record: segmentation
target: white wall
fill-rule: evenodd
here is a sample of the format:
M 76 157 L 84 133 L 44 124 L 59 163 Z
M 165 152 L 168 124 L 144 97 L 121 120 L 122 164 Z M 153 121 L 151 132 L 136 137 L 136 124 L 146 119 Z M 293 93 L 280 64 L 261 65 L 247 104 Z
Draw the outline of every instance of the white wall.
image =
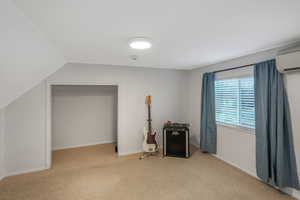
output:
M 47 163 L 46 140 L 46 131 L 47 121 L 46 117 L 47 95 L 47 84 L 79 83 L 86 84 L 98 83 L 99 84 L 118 84 L 119 88 L 118 105 L 118 122 L 119 126 L 118 132 L 119 154 L 124 155 L 141 151 L 143 135 L 142 133 L 147 115 L 145 103 L 145 96 L 151 94 L 153 97 L 153 106 L 152 114 L 154 127 L 161 133 L 162 124 L 165 120 L 182 121 L 185 119 L 182 109 L 185 100 L 182 96 L 182 92 L 186 92 L 186 71 L 158 69 L 110 66 L 100 65 L 76 64 L 67 64 L 63 68 L 56 72 L 46 80 L 6 107 L 6 120 L 5 124 L 6 128 L 5 140 L 6 144 L 6 166 L 8 175 L 44 168 L 46 168 Z
M 36 26 L 18 9 L 16 7 L 11 0 L 0 0 L 0 11 L 1 15 L 0 20 L 0 89 L 0 109 L 20 96 L 33 87 L 59 68 L 63 66 L 65 62 L 59 51 L 53 46 Z
M 222 126 L 218 126 L 217 145 L 217 154 L 216 156 L 225 161 L 240 168 L 250 174 L 256 176 L 255 147 L 255 135 L 252 133 L 244 129 L 239 129 Z M 189 120 L 193 125 L 191 128 L 193 142 L 198 145 L 200 142 L 200 126 L 201 100 L 202 74 L 205 72 L 214 71 L 220 69 L 235 67 L 267 60 L 275 57 L 277 50 L 271 50 L 231 60 L 213 65 L 203 68 L 195 69 L 189 72 L 189 93 L 188 97 L 189 107 Z M 285 75 L 286 80 L 286 84 L 290 105 L 293 127 L 295 148 L 299 174 L 300 174 L 300 126 L 298 122 L 300 119 L 300 109 L 299 105 L 300 99 L 300 95 L 298 91 L 298 86 L 300 83 L 300 72 Z M 232 74 L 239 73 L 236 71 L 231 71 Z
M 110 143 L 116 142 L 117 136 L 117 86 L 74 86 L 58 85 L 52 87 L 52 148 L 53 150 L 97 144 Z
M 288 95 L 290 107 L 291 117 L 293 130 L 294 138 L 294 145 L 296 154 L 296 158 L 298 170 L 298 177 L 300 177 L 300 122 L 299 124 L 300 118 L 300 103 L 299 105 L 300 99 L 299 87 L 300 83 L 300 72 L 294 72 L 296 73 L 291 73 L 286 75 L 285 77 L 286 83 L 286 87 Z M 292 195 L 298 199 L 300 199 L 300 191 L 295 190 L 291 190 Z
M 0 181 L 5 175 L 5 169 L 4 154 L 5 148 L 4 143 L 5 145 L 4 140 L 4 109 L 0 109 Z
M 286 87 L 288 95 L 290 107 L 291 117 L 293 130 L 294 136 L 294 143 L 298 168 L 298 174 L 300 178 L 300 122 L 299 124 L 300 118 L 300 103 L 299 105 L 300 99 L 300 94 L 299 90 L 300 80 L 300 72 L 295 72 L 293 73 L 287 74 L 285 77 L 286 83 Z
M 90 83 L 94 82 L 98 83 L 117 84 L 119 85 L 119 94 L 118 98 L 119 108 L 119 114 L 118 118 L 119 122 L 119 148 L 120 154 L 127 154 L 141 151 L 142 132 L 147 114 L 145 103 L 145 96 L 151 94 L 153 97 L 153 110 L 152 114 L 154 127 L 158 128 L 158 131 L 161 132 L 162 123 L 167 119 L 175 121 L 179 121 L 184 119 L 182 111 L 183 100 L 180 92 L 184 91 L 186 86 L 185 71 L 128 67 L 119 67 L 100 65 L 76 64 L 67 64 L 66 66 L 51 76 L 48 80 L 49 83 L 74 82 Z
M 45 82 L 43 82 L 32 89 L 24 95 L 7 106 L 5 110 L 5 144 L 6 146 L 5 153 L 6 175 L 11 175 L 45 168 L 45 157 L 46 153 L 45 148 L 45 132 L 46 128 L 45 123 L 46 118 L 45 107 L 46 96 L 45 95 L 46 90 Z
M 142 131 L 146 117 L 146 108 L 144 102 L 145 95 L 151 94 L 153 97 L 153 123 L 155 127 L 160 129 L 164 120 L 183 121 L 186 119 L 192 124 L 191 129 L 193 143 L 200 143 L 199 135 L 200 129 L 201 82 L 203 72 L 212 71 L 223 68 L 228 68 L 267 60 L 273 58 L 276 54 L 277 50 L 273 50 L 255 54 L 202 68 L 186 71 L 141 68 L 119 67 L 100 65 L 76 64 L 68 64 L 55 73 L 44 82 L 8 106 L 6 112 L 6 121 L 5 126 L 7 127 L 5 139 L 7 146 L 7 152 L 6 157 L 7 165 L 7 169 L 10 173 L 35 169 L 45 165 L 45 161 L 46 113 L 46 82 L 51 83 L 94 83 L 119 84 L 119 146 L 120 154 L 127 154 L 141 151 Z M 218 126 L 218 157 L 246 171 L 251 174 L 255 175 L 255 135 L 240 129 L 236 129 Z M 290 103 L 294 134 L 295 147 L 298 166 L 300 168 L 300 143 L 299 106 L 300 96 L 296 87 L 300 84 L 300 73 L 293 73 L 286 76 L 286 85 Z M 186 108 L 188 112 L 183 112 Z

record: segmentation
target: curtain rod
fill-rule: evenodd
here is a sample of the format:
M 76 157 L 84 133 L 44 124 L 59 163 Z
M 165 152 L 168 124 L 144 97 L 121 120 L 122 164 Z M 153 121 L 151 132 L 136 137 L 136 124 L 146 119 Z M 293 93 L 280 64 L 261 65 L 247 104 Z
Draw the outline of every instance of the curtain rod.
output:
M 258 63 L 254 63 L 240 66 L 236 67 L 230 68 L 219 70 L 213 71 L 213 73 L 217 73 L 227 71 L 233 70 L 237 69 L 242 68 L 253 66 L 259 63 L 261 62 L 258 62 Z M 271 60 L 267 60 L 267 61 L 271 61 L 276 59 L 269 59 Z
M 213 72 L 213 73 L 217 73 L 227 71 L 229 71 L 242 68 L 249 67 L 254 65 L 258 63 L 251 63 L 253 64 L 249 64 L 241 66 L 231 68 L 219 70 Z

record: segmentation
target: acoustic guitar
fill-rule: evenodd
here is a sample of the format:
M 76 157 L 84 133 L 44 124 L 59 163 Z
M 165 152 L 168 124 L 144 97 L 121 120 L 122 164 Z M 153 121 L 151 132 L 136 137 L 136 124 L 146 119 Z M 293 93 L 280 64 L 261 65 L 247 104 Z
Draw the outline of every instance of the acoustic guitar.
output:
M 145 103 L 146 103 L 148 110 L 148 116 L 147 123 L 147 127 L 144 128 L 144 135 L 143 148 L 144 152 L 150 153 L 155 152 L 157 151 L 158 147 L 157 140 L 156 138 L 157 134 L 152 128 L 151 110 L 151 105 L 152 101 L 151 96 L 147 96 L 146 99 Z

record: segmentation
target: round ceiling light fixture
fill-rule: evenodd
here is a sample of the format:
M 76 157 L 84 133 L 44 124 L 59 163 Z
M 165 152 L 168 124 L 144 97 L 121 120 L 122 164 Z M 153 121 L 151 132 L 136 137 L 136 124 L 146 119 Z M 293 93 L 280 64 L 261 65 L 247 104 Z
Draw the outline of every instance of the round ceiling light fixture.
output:
M 145 50 L 150 48 L 152 47 L 152 43 L 151 42 L 148 38 L 141 37 L 137 37 L 132 39 L 129 41 L 129 46 L 133 49 L 141 50 Z

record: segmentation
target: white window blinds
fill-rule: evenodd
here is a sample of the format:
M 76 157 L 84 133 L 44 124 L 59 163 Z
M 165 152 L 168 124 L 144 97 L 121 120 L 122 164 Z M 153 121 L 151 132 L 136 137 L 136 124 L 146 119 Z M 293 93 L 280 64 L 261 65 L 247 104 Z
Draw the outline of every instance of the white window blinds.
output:
M 236 126 L 240 126 L 250 128 L 255 128 L 255 110 L 254 87 L 254 81 L 253 77 L 248 77 L 246 78 L 240 78 L 220 80 L 216 80 L 215 83 L 216 117 L 216 121 L 219 123 L 228 124 Z

